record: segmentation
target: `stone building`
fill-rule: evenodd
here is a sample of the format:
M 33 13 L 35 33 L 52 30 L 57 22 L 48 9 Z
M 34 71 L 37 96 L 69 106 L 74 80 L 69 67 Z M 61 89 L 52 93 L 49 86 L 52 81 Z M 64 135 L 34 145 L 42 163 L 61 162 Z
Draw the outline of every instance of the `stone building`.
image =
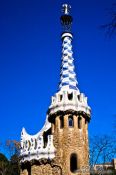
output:
M 94 174 L 101 174 L 98 172 L 100 172 L 105 175 L 115 175 L 116 173 L 116 159 L 112 159 L 112 161 L 111 162 L 107 162 L 99 164 L 94 165 L 94 169 L 93 170 Z
M 71 31 L 72 22 L 73 20 L 70 14 L 70 5 L 63 4 L 62 9 L 61 23 L 63 30 L 61 37 L 62 43 L 62 63 L 61 67 L 59 88 L 57 92 L 52 98 L 51 103 L 48 109 L 45 124 L 41 130 L 35 135 L 29 135 L 23 127 L 21 134 L 21 151 L 20 155 L 21 159 L 21 175 L 74 175 L 72 174 L 79 175 L 83 175 L 82 169 L 88 167 L 89 163 L 88 133 L 88 124 L 90 120 L 90 108 L 87 102 L 87 98 L 78 88 L 78 84 L 74 67 L 74 61 L 72 47 L 72 43 L 73 35 Z M 87 170 L 86 175 L 91 174 Z

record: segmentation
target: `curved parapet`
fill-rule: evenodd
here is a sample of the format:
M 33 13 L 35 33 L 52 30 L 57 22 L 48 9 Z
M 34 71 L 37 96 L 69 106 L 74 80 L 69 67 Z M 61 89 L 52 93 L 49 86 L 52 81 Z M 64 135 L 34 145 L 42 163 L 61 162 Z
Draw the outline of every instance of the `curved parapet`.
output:
M 20 154 L 21 162 L 29 161 L 34 160 L 38 160 L 43 158 L 47 159 L 51 159 L 55 157 L 55 149 L 53 143 L 53 135 L 48 135 L 47 138 L 48 139 L 46 144 L 45 146 L 44 139 L 44 135 L 43 133 L 48 131 L 51 127 L 51 125 L 48 121 L 48 119 L 47 118 L 44 126 L 38 133 L 34 135 L 30 135 L 26 132 L 25 128 L 22 129 L 21 136 L 21 149 Z
M 87 97 L 85 97 L 85 95 L 76 90 L 69 89 L 65 90 L 67 89 L 63 90 L 61 90 L 52 97 L 52 101 L 48 111 L 49 117 L 49 121 L 53 120 L 52 119 L 52 115 L 59 112 L 74 111 L 76 113 L 84 113 L 88 119 L 89 121 L 90 119 L 91 109 L 88 104 L 87 101 Z

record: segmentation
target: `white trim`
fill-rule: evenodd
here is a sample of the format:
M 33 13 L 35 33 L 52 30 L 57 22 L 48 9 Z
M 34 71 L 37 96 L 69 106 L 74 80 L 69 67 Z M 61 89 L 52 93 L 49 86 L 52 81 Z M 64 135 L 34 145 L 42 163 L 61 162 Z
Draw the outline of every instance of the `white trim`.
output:
M 73 35 L 72 34 L 67 32 L 68 33 L 63 33 L 61 37 L 61 38 L 68 37 L 66 36 L 73 38 Z

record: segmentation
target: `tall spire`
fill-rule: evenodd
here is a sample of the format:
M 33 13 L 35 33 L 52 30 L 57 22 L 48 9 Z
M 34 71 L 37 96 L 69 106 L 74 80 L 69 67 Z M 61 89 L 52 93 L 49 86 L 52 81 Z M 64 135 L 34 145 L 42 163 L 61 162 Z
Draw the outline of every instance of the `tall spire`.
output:
M 62 7 L 62 11 L 63 13 L 61 17 L 61 24 L 63 28 L 63 32 L 61 37 L 62 41 L 62 61 L 60 77 L 60 81 L 59 90 L 63 90 L 72 89 L 77 90 L 79 91 L 77 87 L 78 81 L 77 83 L 76 75 L 74 69 L 74 61 L 72 47 L 72 42 L 73 36 L 71 32 L 72 20 L 73 22 L 72 15 L 71 17 L 70 12 L 71 6 L 67 4 L 63 4 Z
M 90 117 L 90 108 L 87 103 L 87 98 L 84 94 L 80 92 L 77 85 L 78 85 L 77 78 L 76 80 L 76 75 L 74 65 L 74 61 L 72 47 L 72 43 L 73 35 L 71 31 L 72 23 L 73 19 L 70 13 L 71 6 L 67 4 L 63 4 L 62 6 L 62 10 L 61 23 L 63 29 L 61 37 L 62 41 L 62 60 L 60 76 L 59 90 L 58 91 L 53 97 L 52 95 L 51 104 L 48 110 L 48 120 L 51 121 L 53 120 L 57 113 L 59 115 L 69 112 L 70 113 L 83 113 Z
M 52 96 L 50 105 L 47 112 L 46 121 L 44 126 L 37 134 L 33 135 L 28 134 L 24 128 L 22 129 L 21 136 L 21 140 L 20 159 L 22 171 L 21 174 L 25 174 L 25 172 L 28 174 L 27 170 L 29 166 L 29 172 L 31 167 L 30 166 L 37 165 L 37 166 L 42 165 L 46 166 L 50 165 L 50 172 L 56 172 L 51 168 L 54 168 L 57 164 L 57 168 L 58 167 L 62 166 L 61 171 L 63 167 L 68 161 L 69 157 L 64 155 L 67 148 L 70 155 L 72 155 L 70 151 L 75 149 L 77 153 L 81 151 L 82 152 L 88 149 L 86 145 L 87 141 L 87 127 L 87 123 L 90 119 L 91 110 L 87 102 L 87 97 L 82 93 L 78 90 L 77 85 L 76 75 L 74 69 L 72 46 L 72 39 L 73 37 L 71 32 L 72 18 L 70 15 L 70 10 L 71 6 L 66 4 L 65 3 L 62 7 L 63 16 L 62 14 L 61 19 L 61 23 L 63 27 L 62 40 L 62 59 L 61 78 L 59 87 L 59 91 Z M 62 143 L 61 142 L 63 137 L 71 136 L 75 135 L 76 131 L 78 131 L 76 137 L 73 139 L 77 139 L 76 144 L 67 144 L 67 139 Z M 83 145 L 85 141 L 85 144 L 81 150 L 80 147 L 78 152 L 78 144 L 81 140 Z M 73 128 L 68 129 L 70 118 L 73 123 L 70 125 L 74 124 Z M 81 126 L 83 123 L 86 128 L 84 130 L 79 127 L 79 120 Z M 88 161 L 84 157 L 88 157 L 88 152 L 83 158 L 86 162 Z M 71 174 L 67 172 L 68 168 L 69 167 L 65 166 L 66 170 L 65 174 Z M 48 166 L 43 174 L 45 175 L 49 167 Z M 38 171 L 43 169 L 39 167 Z M 84 138 L 80 139 L 80 137 L 81 136 Z M 58 156 L 62 153 L 62 156 Z M 82 163 L 85 161 L 81 161 Z M 85 136 L 86 133 L 86 138 Z M 34 174 L 34 169 L 33 172 Z

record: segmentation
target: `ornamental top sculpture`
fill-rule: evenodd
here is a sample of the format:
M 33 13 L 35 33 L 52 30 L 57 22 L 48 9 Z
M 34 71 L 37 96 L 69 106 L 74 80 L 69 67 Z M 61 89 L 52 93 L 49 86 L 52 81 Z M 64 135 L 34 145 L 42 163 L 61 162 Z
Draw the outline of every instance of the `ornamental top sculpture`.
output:
M 62 11 L 63 13 L 60 19 L 61 19 L 61 24 L 63 28 L 63 33 L 66 32 L 70 32 L 71 34 L 71 28 L 73 19 L 71 15 L 70 16 L 70 12 L 71 6 L 67 4 L 63 4 L 62 7 Z
M 71 7 L 71 6 L 67 4 L 63 4 L 62 7 L 62 11 L 65 15 L 69 15 Z

